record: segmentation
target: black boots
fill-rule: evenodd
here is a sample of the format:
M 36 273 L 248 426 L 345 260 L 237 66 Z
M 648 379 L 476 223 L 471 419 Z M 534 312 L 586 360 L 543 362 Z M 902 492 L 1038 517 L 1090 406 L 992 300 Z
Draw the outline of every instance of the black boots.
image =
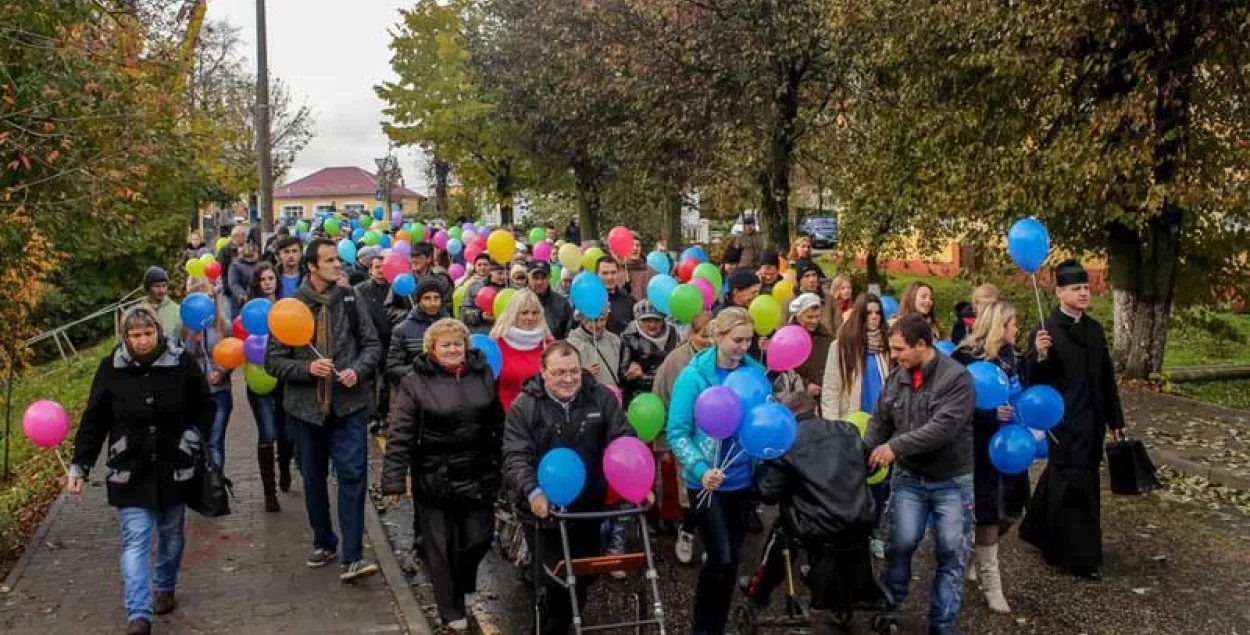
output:
M 259 468 L 264 494 L 264 506 L 266 512 L 280 512 L 281 508 L 277 498 L 275 476 L 275 446 L 271 443 L 258 445 L 257 452 Z

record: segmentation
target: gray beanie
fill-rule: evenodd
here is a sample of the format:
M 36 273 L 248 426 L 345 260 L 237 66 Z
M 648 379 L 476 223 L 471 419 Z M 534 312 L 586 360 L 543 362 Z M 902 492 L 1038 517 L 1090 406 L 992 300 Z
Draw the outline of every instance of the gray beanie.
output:
M 149 290 L 152 286 L 158 283 L 169 283 L 169 278 L 165 270 L 156 266 L 151 266 L 146 271 L 143 278 L 143 287 L 145 291 Z

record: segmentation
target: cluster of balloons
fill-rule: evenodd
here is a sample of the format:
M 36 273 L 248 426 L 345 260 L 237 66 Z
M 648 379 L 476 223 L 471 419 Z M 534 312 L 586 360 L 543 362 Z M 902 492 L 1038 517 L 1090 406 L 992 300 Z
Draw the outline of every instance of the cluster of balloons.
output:
M 634 437 L 621 437 L 609 443 L 605 449 L 602 461 L 603 474 L 612 490 L 623 499 L 641 505 L 654 485 L 655 467 L 653 454 L 643 441 Z M 570 505 L 580 496 L 585 485 L 586 472 L 585 463 L 578 453 L 568 447 L 557 447 L 547 452 L 538 463 L 538 484 L 552 504 L 563 507 Z
M 649 282 L 647 288 L 647 298 L 657 310 L 680 323 L 688 323 L 702 311 L 710 310 L 721 295 L 724 282 L 720 270 L 710 262 L 701 248 L 691 247 L 684 251 L 675 271 L 667 255 L 660 251 L 651 252 L 647 257 L 648 266 L 657 272 Z
M 1063 398 L 1054 388 L 1044 385 L 1033 386 L 1013 397 L 1010 394 L 1010 382 L 1003 371 L 989 362 L 976 362 L 968 366 L 976 391 L 976 407 L 987 411 L 1005 405 L 1013 406 L 1015 422 L 1002 426 L 991 438 L 989 449 L 991 463 L 1003 474 L 1018 474 L 1024 472 L 1035 458 L 1043 458 L 1048 452 L 1046 445 L 1046 433 L 1060 423 L 1064 414 Z
M 742 367 L 730 373 L 720 385 L 707 388 L 696 399 L 694 409 L 695 424 L 709 437 L 719 440 L 734 439 L 747 456 L 756 459 L 775 459 L 785 454 L 791 447 L 797 435 L 797 421 L 791 412 L 781 404 L 771 401 L 772 386 L 764 372 L 754 367 Z
M 267 395 L 277 387 L 277 379 L 265 372 L 264 365 L 271 328 L 269 321 L 275 303 L 258 297 L 246 303 L 233 323 L 231 336 L 222 338 L 213 348 L 211 355 L 215 364 L 229 370 L 245 367 L 245 380 L 249 388 L 257 394 Z M 186 306 L 184 301 L 183 309 L 185 320 Z M 297 299 L 288 300 L 298 303 Z
M 223 272 L 221 264 L 217 262 L 214 256 L 210 253 L 205 253 L 196 258 L 189 259 L 184 266 L 184 270 L 188 275 L 196 277 L 205 277 L 214 281 L 220 278 Z M 226 240 L 228 243 L 228 237 L 220 240 Z

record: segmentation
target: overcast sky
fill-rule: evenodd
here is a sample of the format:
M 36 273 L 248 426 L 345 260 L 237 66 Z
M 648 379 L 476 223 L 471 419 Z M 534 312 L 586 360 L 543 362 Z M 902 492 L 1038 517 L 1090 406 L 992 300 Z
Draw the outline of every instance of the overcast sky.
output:
M 316 116 L 315 137 L 298 157 L 287 180 L 299 179 L 323 167 L 354 165 L 374 171 L 374 158 L 384 156 L 388 142 L 381 130 L 382 105 L 372 86 L 393 76 L 389 63 L 389 28 L 398 22 L 398 9 L 412 4 L 411 0 L 266 0 L 270 74 L 284 79 L 296 99 L 306 99 Z M 208 20 L 224 20 L 242 28 L 241 34 L 249 51 L 248 60 L 254 69 L 256 35 L 255 0 L 208 0 Z M 407 185 L 418 191 L 425 191 L 424 165 L 418 152 L 405 150 L 399 154 Z

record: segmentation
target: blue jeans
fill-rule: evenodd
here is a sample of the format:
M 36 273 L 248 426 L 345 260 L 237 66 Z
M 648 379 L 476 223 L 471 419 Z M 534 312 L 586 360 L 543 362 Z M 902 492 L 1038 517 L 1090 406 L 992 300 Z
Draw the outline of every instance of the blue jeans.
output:
M 755 504 L 750 490 L 716 491 L 707 505 L 698 508 L 696 501 L 701 490 L 690 489 L 689 494 L 695 513 L 697 530 L 707 557 L 699 573 L 694 597 L 691 635 L 724 635 L 737 577 L 740 548 L 746 533 L 749 516 Z
M 929 634 L 945 633 L 954 627 L 962 599 L 963 580 L 974 524 L 973 476 L 969 474 L 946 480 L 930 480 L 898 470 L 893 479 L 889 513 L 889 539 L 886 551 L 886 567 L 884 582 L 898 604 L 906 598 L 912 571 L 912 556 L 925 534 L 926 520 L 931 513 L 935 521 L 937 568 L 932 588 L 928 621 Z
M 121 570 L 123 581 L 123 594 L 128 620 L 139 619 L 152 620 L 152 591 L 174 591 L 185 542 L 184 528 L 185 508 L 182 504 L 160 511 L 137 507 L 124 507 L 116 509 L 122 536 Z M 150 558 L 153 533 L 157 534 L 158 544 L 154 580 L 152 579 Z
M 362 560 L 364 515 L 367 481 L 367 415 L 365 409 L 343 418 L 328 416 L 322 426 L 291 417 L 295 430 L 299 464 L 304 479 L 305 503 L 313 538 L 314 548 L 337 550 L 339 541 L 331 524 L 328 490 L 329 465 L 331 461 L 338 481 L 337 511 L 342 539 L 341 560 L 344 565 Z
M 257 426 L 258 436 L 258 445 L 272 444 L 286 436 L 279 428 L 277 424 L 277 413 L 276 402 L 272 395 L 259 395 L 247 389 L 247 398 Z
M 225 441 L 226 431 L 233 405 L 232 394 L 230 390 L 223 390 L 211 393 L 216 406 L 216 411 L 209 438 L 209 453 L 211 458 L 216 465 L 224 469 Z

